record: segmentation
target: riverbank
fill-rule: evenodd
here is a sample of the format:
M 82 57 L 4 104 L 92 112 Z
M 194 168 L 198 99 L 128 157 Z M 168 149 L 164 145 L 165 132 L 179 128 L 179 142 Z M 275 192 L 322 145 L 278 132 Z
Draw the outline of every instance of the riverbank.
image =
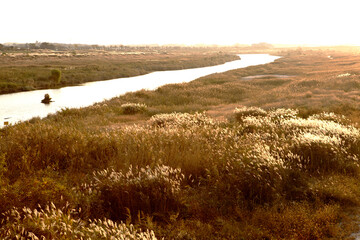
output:
M 94 229 L 111 234 L 113 221 L 133 223 L 137 231 L 148 229 L 153 230 L 157 238 L 177 239 L 345 239 L 355 229 L 347 215 L 348 209 L 360 207 L 359 177 L 360 133 L 355 124 L 360 122 L 359 115 L 358 87 L 360 71 L 359 56 L 346 53 L 332 53 L 331 59 L 326 51 L 287 52 L 284 57 L 270 64 L 249 67 L 203 77 L 190 83 L 165 85 L 154 91 L 141 90 L 82 109 L 67 109 L 41 120 L 36 119 L 0 130 L 0 170 L 1 212 L 7 211 L 0 229 L 0 237 L 6 233 L 21 234 L 14 226 L 22 227 L 27 231 L 50 238 L 65 233 L 76 238 L 81 235 L 99 237 Z M 244 76 L 267 75 L 253 80 L 243 80 Z M 287 75 L 289 78 L 278 78 L 273 75 Z M 103 224 L 104 218 L 113 220 Z M 91 223 L 88 219 L 102 219 Z M 66 223 L 67 230 L 61 228 Z
M 99 102 L 131 92 L 137 91 L 143 89 L 153 90 L 159 87 L 167 84 L 189 82 L 203 76 L 207 75 L 258 64 L 263 64 L 271 62 L 279 57 L 266 54 L 241 54 L 241 60 L 233 61 L 223 64 L 207 67 L 191 69 L 185 69 L 173 71 L 159 71 L 140 76 L 87 83 L 78 86 L 66 87 L 58 89 L 51 89 L 32 91 L 10 94 L 0 95 L 0 101 L 2 104 L 0 111 L 0 119 L 6 119 L 10 124 L 14 124 L 19 121 L 23 121 L 28 120 L 34 117 L 46 117 L 48 114 L 52 114 L 64 108 L 77 108 L 89 106 Z M 53 102 L 47 105 L 40 104 L 40 100 L 48 93 L 52 98 Z M 0 127 L 2 126 L 0 121 Z
M 212 50 L 196 49 L 173 50 L 160 51 L 127 52 L 105 51 L 76 51 L 68 51 L 36 50 L 24 52 L 9 53 L 0 55 L 0 94 L 40 89 L 57 88 L 67 86 L 76 85 L 87 82 L 105 80 L 146 74 L 155 71 L 173 70 L 212 66 L 239 59 L 235 54 Z M 54 70 L 60 72 L 60 78 L 52 74 Z

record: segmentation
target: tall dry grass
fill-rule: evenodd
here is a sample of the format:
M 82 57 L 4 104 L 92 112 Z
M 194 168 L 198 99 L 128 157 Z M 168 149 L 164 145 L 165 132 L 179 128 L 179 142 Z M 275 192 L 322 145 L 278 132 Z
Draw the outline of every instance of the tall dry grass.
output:
M 61 117 L 30 123 L 24 123 L 2 129 L 0 149 L 3 153 L 4 165 L 3 175 L 7 180 L 3 185 L 3 200 L 9 204 L 2 207 L 2 212 L 11 211 L 12 206 L 20 208 L 28 206 L 30 202 L 20 192 L 20 185 L 26 178 L 37 179 L 38 184 L 27 184 L 27 191 L 33 192 L 31 207 L 36 208 L 38 202 L 44 205 L 55 196 L 64 200 L 56 203 L 63 206 L 66 200 L 74 207 L 83 209 L 78 217 L 84 220 L 108 218 L 114 221 L 128 221 L 152 229 L 160 236 L 175 235 L 175 228 L 165 234 L 168 225 L 184 222 L 183 228 L 187 229 L 185 222 L 191 219 L 198 219 L 201 223 L 210 222 L 212 227 L 221 218 L 230 218 L 224 224 L 247 222 L 254 236 L 278 237 L 273 224 L 265 224 L 256 217 L 261 213 L 269 218 L 280 216 L 279 224 L 285 224 L 290 215 L 304 213 L 303 221 L 310 225 L 294 225 L 294 232 L 280 232 L 285 236 L 298 239 L 305 239 L 310 236 L 336 236 L 336 223 L 340 216 L 337 204 L 355 205 L 357 201 L 349 201 L 345 194 L 355 196 L 360 193 L 351 179 L 359 177 L 360 134 L 358 129 L 350 124 L 344 117 L 325 113 L 302 118 L 297 110 L 287 109 L 266 110 L 259 108 L 240 107 L 234 110 L 234 120 L 226 122 L 214 120 L 203 113 L 176 113 L 155 115 L 142 125 L 125 126 L 110 130 L 92 130 L 69 123 L 57 125 Z M 335 184 L 332 189 L 320 184 L 322 177 L 338 175 L 337 182 L 346 181 L 353 189 L 349 194 L 336 189 L 342 184 Z M 229 230 L 238 236 L 245 236 L 247 229 L 238 228 Z M 291 201 L 310 203 L 304 208 L 291 205 Z M 285 206 L 280 213 L 271 213 L 273 208 Z M 311 231 L 312 224 L 321 224 L 316 232 Z M 228 237 L 224 227 L 218 233 Z M 314 214 L 323 214 L 312 221 Z M 252 212 L 251 218 L 246 217 L 246 212 Z M 21 201 L 11 200 L 18 197 Z M 11 225 L 2 225 L 5 229 Z M 34 199 L 36 193 L 39 200 Z M 57 173 L 59 179 L 55 181 Z
M 349 118 L 356 120 L 357 102 L 349 97 L 356 88 L 352 81 L 357 81 L 356 64 L 340 65 L 355 60 L 356 56 L 339 55 L 330 60 L 323 53 L 295 55 L 289 56 L 270 64 L 208 76 L 187 84 L 164 86 L 155 91 L 138 91 L 84 109 L 65 109 L 42 120 L 37 119 L 0 129 L 0 210 L 0 237 L 29 234 L 52 237 L 64 232 L 74 238 L 111 234 L 109 228 L 130 229 L 131 234 L 142 234 L 153 237 L 151 229 L 158 238 L 178 239 L 308 239 L 345 238 L 348 233 L 343 214 L 348 207 L 358 207 L 360 194 L 359 179 L 360 136 L 358 127 Z M 241 77 L 259 74 L 283 74 L 297 76 L 281 79 L 270 77 L 244 81 Z M 216 119 L 201 111 L 216 107 L 225 117 Z M 51 216 L 40 214 L 52 202 L 56 205 Z M 55 227 L 70 224 L 68 231 L 50 228 L 51 222 Z M 341 90 L 335 83 L 349 84 L 349 91 Z M 336 92 L 332 102 L 320 102 Z M 101 235 L 88 235 L 97 228 Z M 37 220 L 35 225 L 30 221 L 31 217 Z M 346 74 L 350 68 L 354 68 L 350 75 Z M 335 112 L 323 112 L 330 109 Z

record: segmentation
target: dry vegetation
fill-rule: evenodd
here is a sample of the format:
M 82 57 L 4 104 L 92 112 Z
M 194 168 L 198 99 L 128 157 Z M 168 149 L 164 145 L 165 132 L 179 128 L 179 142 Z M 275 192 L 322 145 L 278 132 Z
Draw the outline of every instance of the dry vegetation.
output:
M 114 239 L 162 239 L 346 239 L 353 229 L 347 212 L 360 206 L 359 174 L 360 138 L 359 128 L 360 57 L 354 54 L 311 50 L 281 52 L 284 57 L 273 63 L 211 75 L 189 83 L 163 86 L 155 91 L 139 91 L 82 109 L 67 109 L 41 120 L 36 118 L 24 123 L 0 129 L 0 210 L 1 214 L 0 237 L 11 239 L 22 236 L 34 239 Z M 268 75 L 247 81 L 242 78 L 256 75 Z M 270 75 L 289 75 L 279 79 Z
M 151 50 L 140 52 L 92 51 L 76 51 L 32 50 L 25 53 L 21 52 L 6 53 L 0 54 L 0 93 L 6 93 L 48 88 L 56 88 L 71 85 L 81 84 L 85 82 L 105 80 L 140 75 L 155 71 L 171 70 L 200 67 L 219 64 L 239 58 L 233 54 L 228 54 L 217 51 L 206 51 L 201 49 L 185 50 L 159 50 L 155 51 Z M 51 71 L 58 70 L 61 74 L 59 81 L 54 81 Z

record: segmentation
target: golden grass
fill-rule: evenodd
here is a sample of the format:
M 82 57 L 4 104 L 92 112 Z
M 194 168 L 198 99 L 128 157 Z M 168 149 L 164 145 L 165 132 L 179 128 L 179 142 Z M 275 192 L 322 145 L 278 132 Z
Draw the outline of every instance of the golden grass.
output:
M 0 212 L 4 214 L 0 221 L 0 236 L 23 234 L 54 237 L 64 232 L 75 238 L 81 235 L 99 237 L 110 233 L 110 225 L 118 224 L 116 229 L 130 229 L 130 235 L 143 234 L 154 237 L 152 231 L 159 238 L 178 239 L 345 239 L 354 228 L 349 229 L 351 218 L 346 218 L 346 210 L 359 206 L 360 189 L 358 184 L 359 178 L 360 133 L 354 122 L 359 120 L 359 104 L 356 100 L 358 73 L 357 55 L 332 53 L 333 59 L 327 58 L 328 52 L 284 52 L 285 57 L 271 64 L 250 67 L 204 77 L 190 83 L 164 86 L 155 91 L 139 91 L 82 109 L 66 109 L 43 120 L 37 119 L 0 129 Z M 263 77 L 244 82 L 243 77 L 269 74 L 294 76 L 289 78 Z M 54 201 L 53 215 L 34 214 L 35 210 L 40 212 Z M 63 224 L 70 224 L 69 231 L 62 231 Z M 29 216 L 36 219 L 36 224 L 27 221 Z M 90 234 L 96 229 L 103 229 L 95 235 Z M 14 226 L 24 227 L 23 232 Z M 130 116 L 125 110 L 129 106 Z M 51 228 L 48 222 L 57 227 Z M 42 230 L 42 222 L 46 223 Z

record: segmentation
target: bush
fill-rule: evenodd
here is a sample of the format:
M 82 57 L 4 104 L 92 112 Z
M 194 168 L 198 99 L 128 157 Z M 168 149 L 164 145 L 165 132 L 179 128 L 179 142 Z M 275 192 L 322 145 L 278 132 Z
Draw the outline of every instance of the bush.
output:
M 4 83 L 5 82 L 0 82 L 0 90 L 2 93 L 6 93 L 15 91 L 21 86 L 17 83 L 10 82 Z
M 0 202 L 2 203 L 0 206 L 0 213 L 10 209 L 12 207 L 17 207 L 21 208 L 25 206 L 32 208 L 36 208 L 38 204 L 43 205 L 49 204 L 50 202 L 54 202 L 58 206 L 63 206 L 68 201 L 72 201 L 73 196 L 68 186 L 62 180 L 57 177 L 51 176 L 56 174 L 40 174 L 43 176 L 20 177 L 15 183 L 6 185 L 6 190 L 0 188 Z
M 152 117 L 151 117 L 150 121 L 149 121 L 152 126 L 159 127 L 182 127 L 187 128 L 195 126 L 210 126 L 215 124 L 213 123 L 215 123 L 213 119 L 208 117 L 203 113 L 187 114 L 189 113 L 173 113 L 169 114 L 158 114 Z
M 329 136 L 320 134 L 304 133 L 305 134 L 300 134 L 293 139 L 293 143 L 290 148 L 292 152 L 300 156 L 297 162 L 297 166 L 301 168 L 306 171 L 314 172 L 344 172 L 353 173 L 358 166 L 358 157 L 349 153 L 347 147 L 342 143 L 344 143 L 339 137 L 335 136 Z
M 246 146 L 246 148 L 237 159 L 229 160 L 221 173 L 213 181 L 210 185 L 214 185 L 218 200 L 219 198 L 225 207 L 226 205 L 231 209 L 237 206 L 250 208 L 257 204 L 263 204 L 272 202 L 281 190 L 281 185 L 283 178 L 284 167 L 282 159 L 274 154 L 266 144 L 253 144 L 253 146 Z M 210 176 L 212 179 L 214 176 Z
M 156 240 L 155 234 L 151 230 L 143 231 L 135 229 L 133 225 L 126 225 L 123 223 L 117 223 L 105 218 L 105 219 L 86 222 L 75 217 L 80 210 L 64 208 L 60 209 L 51 203 L 51 205 L 46 207 L 43 209 L 40 205 L 38 209 L 23 208 L 22 210 L 15 208 L 4 213 L 3 214 L 4 220 L 0 230 L 0 237 L 4 239 L 29 239 L 33 240 L 38 239 L 114 239 L 124 239 L 135 240 L 139 239 L 150 240 Z
M 332 169 L 339 169 L 339 165 L 341 165 L 341 152 L 340 139 L 335 137 L 331 137 L 324 135 L 317 135 L 309 133 L 304 133 L 306 134 L 301 134 L 294 138 L 294 142 L 291 148 L 292 152 L 301 156 L 300 160 L 298 163 L 301 168 L 308 171 L 315 172 L 321 171 L 326 172 L 330 171 Z
M 61 71 L 57 69 L 53 69 L 52 71 L 51 69 L 51 76 L 50 74 L 49 79 L 53 81 L 58 84 L 61 82 Z
M 345 116 L 341 115 L 336 115 L 335 113 L 329 112 L 331 113 L 324 112 L 323 113 L 311 115 L 309 118 L 309 119 L 316 120 L 316 119 L 318 120 L 331 121 L 340 124 L 350 124 L 350 122 Z
M 81 186 L 81 191 L 90 193 L 94 192 L 98 192 L 99 201 L 102 205 L 103 212 L 109 214 L 109 218 L 115 220 L 127 220 L 136 219 L 139 213 L 153 214 L 161 218 L 166 218 L 171 211 L 178 211 L 181 205 L 180 188 L 184 176 L 179 169 L 174 169 L 165 165 L 159 166 L 159 165 L 152 169 L 148 166 L 145 168 L 134 168 L 130 167 L 126 173 L 118 172 L 113 170 L 107 169 L 100 171 L 94 173 L 92 182 L 85 187 Z
M 236 108 L 234 111 L 235 119 L 240 122 L 246 117 L 250 116 L 254 117 L 261 116 L 266 116 L 267 114 L 268 113 L 264 110 L 260 108 L 256 107 L 239 107 L 241 108 Z
M 309 204 L 294 202 L 290 205 L 277 208 L 259 208 L 253 211 L 250 222 L 254 226 L 259 226 L 259 228 L 255 228 L 259 233 L 262 229 L 260 236 L 254 237 L 257 231 L 250 232 L 247 239 L 297 239 L 301 240 L 310 239 L 332 239 L 338 231 L 341 231 L 337 225 L 337 223 L 341 214 L 341 209 L 339 205 L 326 205 L 318 206 L 315 208 Z M 335 237 L 337 239 L 341 239 L 336 237 Z
M 136 103 L 124 103 L 126 104 L 122 104 L 121 107 L 123 114 L 133 114 L 146 112 L 147 108 L 148 107 L 144 104 Z
M 116 142 L 111 134 L 96 132 L 90 133 L 74 125 L 67 126 L 63 124 L 51 123 L 44 121 L 32 123 L 24 123 L 16 125 L 10 128 L 3 129 L 1 133 L 2 141 L 0 141 L 0 152 L 5 152 L 5 162 L 8 170 L 5 175 L 11 179 L 16 179 L 19 175 L 33 173 L 40 170 L 49 168 L 61 171 L 67 170 L 80 171 L 86 172 L 90 168 L 98 168 L 102 166 L 115 155 L 117 151 Z

